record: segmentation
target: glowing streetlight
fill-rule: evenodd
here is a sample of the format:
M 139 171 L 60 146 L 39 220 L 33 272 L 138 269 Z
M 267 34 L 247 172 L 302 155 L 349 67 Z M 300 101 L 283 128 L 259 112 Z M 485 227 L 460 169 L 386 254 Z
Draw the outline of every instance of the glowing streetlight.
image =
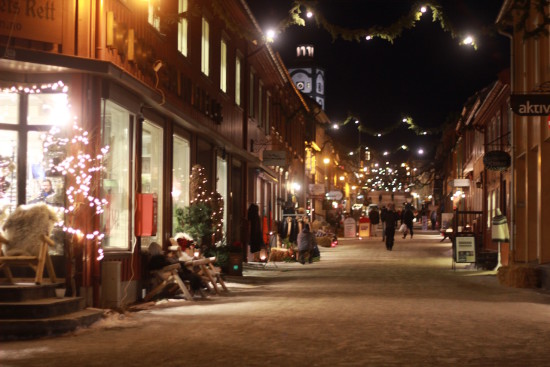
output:
M 334 127 L 332 128 L 336 130 L 339 129 L 339 125 L 335 123 L 335 125 L 334 123 L 332 127 Z
M 364 38 L 368 41 L 372 39 L 372 36 L 368 35 Z
M 428 9 L 424 6 L 423 5 L 420 9 L 421 13 L 425 13 L 427 10 Z
M 474 40 L 472 36 L 468 36 L 464 38 L 463 43 L 463 44 L 468 45 L 472 45 L 474 42 Z
M 273 43 L 276 36 L 276 32 L 272 29 L 268 29 L 266 33 L 266 41 L 269 43 Z
M 330 158 L 324 158 L 323 161 L 324 164 L 327 165 L 330 163 Z
M 306 14 L 307 18 L 311 18 L 313 16 L 313 12 L 310 10 L 308 10 Z
M 418 154 L 423 155 L 424 153 L 424 151 L 421 147 L 418 151 Z

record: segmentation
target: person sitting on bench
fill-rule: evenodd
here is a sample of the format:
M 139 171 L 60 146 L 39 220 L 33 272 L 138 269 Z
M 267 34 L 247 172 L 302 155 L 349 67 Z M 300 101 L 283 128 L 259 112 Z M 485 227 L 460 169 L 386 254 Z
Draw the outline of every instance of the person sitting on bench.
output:
M 172 251 L 167 255 L 163 254 L 162 247 L 156 242 L 152 242 L 149 246 L 148 250 L 150 255 L 149 264 L 149 270 L 152 271 L 160 270 L 166 266 L 180 263 L 180 268 L 178 270 L 178 274 L 181 279 L 185 281 L 189 281 L 191 291 L 198 292 L 202 295 L 202 280 L 200 276 L 187 269 L 184 263 L 181 264 L 177 257 L 172 256 Z

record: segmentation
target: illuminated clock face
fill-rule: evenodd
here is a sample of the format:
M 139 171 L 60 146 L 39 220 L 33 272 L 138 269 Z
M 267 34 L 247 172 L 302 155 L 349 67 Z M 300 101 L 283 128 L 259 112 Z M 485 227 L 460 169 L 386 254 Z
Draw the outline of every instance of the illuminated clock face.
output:
M 300 81 L 296 83 L 296 86 L 298 90 L 303 90 L 304 88 L 304 82 Z

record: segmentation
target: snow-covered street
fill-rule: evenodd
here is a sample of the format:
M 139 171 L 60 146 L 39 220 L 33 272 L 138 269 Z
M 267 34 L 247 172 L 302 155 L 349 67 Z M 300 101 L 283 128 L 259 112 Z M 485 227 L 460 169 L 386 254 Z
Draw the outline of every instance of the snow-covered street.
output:
M 472 270 L 459 263 L 456 270 L 451 269 L 451 243 L 434 232 L 426 232 L 404 240 L 398 233 L 393 251 L 387 251 L 379 236 L 363 240 L 342 240 L 337 248 L 321 248 L 321 261 L 313 264 L 285 263 L 269 264 L 264 268 L 247 266 L 244 278 L 228 277 L 229 294 L 192 302 L 177 300 L 165 302 L 121 315 L 113 313 L 90 328 L 60 337 L 28 341 L 5 342 L 0 345 L 0 366 L 227 366 L 550 366 L 548 348 L 550 337 L 550 295 L 538 290 L 509 288 L 499 285 L 494 273 Z

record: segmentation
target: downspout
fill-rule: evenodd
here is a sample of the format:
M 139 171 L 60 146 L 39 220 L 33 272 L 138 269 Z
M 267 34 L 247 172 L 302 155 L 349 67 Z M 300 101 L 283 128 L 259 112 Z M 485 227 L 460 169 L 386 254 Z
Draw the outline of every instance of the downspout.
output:
M 510 150 L 511 154 L 511 158 L 510 190 L 510 203 L 509 207 L 510 211 L 510 238 L 509 242 L 510 250 L 509 261 L 513 262 L 515 257 L 514 255 L 515 235 L 515 229 L 516 225 L 515 216 L 515 164 L 515 135 L 514 116 L 511 107 L 508 108 L 508 117 L 511 128 L 510 134 L 511 144 Z M 498 33 L 506 37 L 510 40 L 510 93 L 513 93 L 515 81 L 514 72 L 514 49 L 513 36 L 510 34 L 499 29 Z

